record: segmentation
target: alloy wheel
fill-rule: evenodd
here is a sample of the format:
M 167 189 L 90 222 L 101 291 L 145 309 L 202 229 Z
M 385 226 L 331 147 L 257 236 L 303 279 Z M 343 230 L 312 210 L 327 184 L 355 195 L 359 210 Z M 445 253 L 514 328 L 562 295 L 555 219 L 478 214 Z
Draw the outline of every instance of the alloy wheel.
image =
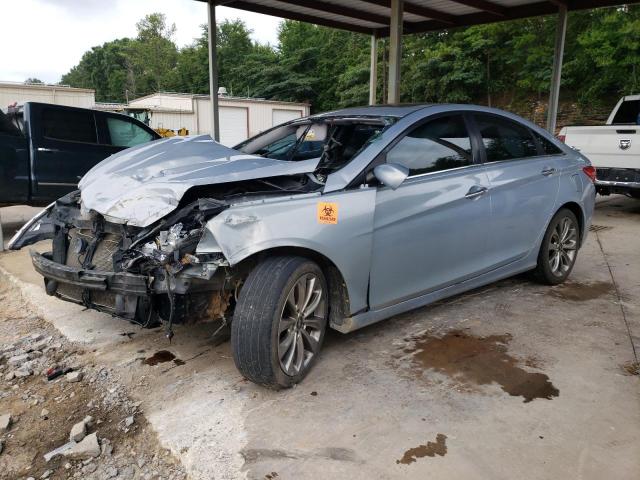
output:
M 326 294 L 319 278 L 314 273 L 308 273 L 299 278 L 288 293 L 281 315 L 278 328 L 278 354 L 280 365 L 284 373 L 290 376 L 295 376 L 306 368 L 314 356 L 318 353 L 322 334 L 326 324 Z
M 548 260 L 550 269 L 553 274 L 559 277 L 563 276 L 572 266 L 576 258 L 578 233 L 576 224 L 570 218 L 564 217 L 557 223 L 549 240 L 549 252 Z

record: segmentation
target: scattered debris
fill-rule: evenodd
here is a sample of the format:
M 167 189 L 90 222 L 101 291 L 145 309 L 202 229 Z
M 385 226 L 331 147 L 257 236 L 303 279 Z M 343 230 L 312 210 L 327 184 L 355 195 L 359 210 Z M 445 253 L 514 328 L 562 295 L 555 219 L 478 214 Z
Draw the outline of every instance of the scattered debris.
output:
M 93 433 L 86 436 L 79 443 L 75 443 L 70 449 L 70 450 L 62 454 L 73 459 L 78 459 L 82 460 L 93 457 L 98 457 L 101 452 L 100 446 L 97 437 L 97 433 Z
M 4 414 L 0 416 L 0 431 L 3 432 L 7 432 L 10 427 L 13 421 L 12 416 L 9 414 Z
M 70 383 L 74 383 L 79 382 L 81 381 L 83 377 L 83 373 L 80 371 L 73 371 L 68 373 L 67 373 L 65 377 L 68 382 Z
M 70 441 L 76 442 L 80 442 L 86 435 L 87 431 L 87 427 L 86 422 L 82 421 L 73 425 L 72 429 L 71 429 L 69 437 Z

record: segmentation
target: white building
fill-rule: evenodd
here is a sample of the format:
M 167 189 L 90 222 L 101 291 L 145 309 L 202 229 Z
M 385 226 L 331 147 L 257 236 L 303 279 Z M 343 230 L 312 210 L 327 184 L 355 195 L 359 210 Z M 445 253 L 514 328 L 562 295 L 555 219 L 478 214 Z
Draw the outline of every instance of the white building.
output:
M 234 145 L 271 127 L 287 121 L 309 115 L 309 104 L 275 101 L 241 97 L 219 96 L 220 134 L 221 143 L 228 146 Z M 129 108 L 148 108 L 151 114 L 150 127 L 155 128 L 164 128 L 174 130 L 186 128 L 190 135 L 199 134 L 211 134 L 211 108 L 209 95 L 202 95 L 178 93 L 156 93 L 129 101 Z
M 39 84 L 26 84 L 14 82 L 0 82 L 0 108 L 5 112 L 8 106 L 15 103 L 22 104 L 27 101 L 47 103 L 87 108 L 93 108 L 95 104 L 95 91 L 90 89 L 74 88 L 67 86 Z

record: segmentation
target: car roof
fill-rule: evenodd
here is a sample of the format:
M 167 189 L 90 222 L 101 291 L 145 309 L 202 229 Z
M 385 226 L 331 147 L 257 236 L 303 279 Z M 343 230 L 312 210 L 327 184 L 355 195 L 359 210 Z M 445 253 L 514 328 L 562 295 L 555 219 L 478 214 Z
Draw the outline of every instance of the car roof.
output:
M 318 118 L 338 116 L 387 116 L 400 118 L 421 109 L 432 106 L 432 104 L 400 104 L 396 105 L 379 105 L 359 107 L 348 108 L 322 113 L 311 115 L 310 118 Z

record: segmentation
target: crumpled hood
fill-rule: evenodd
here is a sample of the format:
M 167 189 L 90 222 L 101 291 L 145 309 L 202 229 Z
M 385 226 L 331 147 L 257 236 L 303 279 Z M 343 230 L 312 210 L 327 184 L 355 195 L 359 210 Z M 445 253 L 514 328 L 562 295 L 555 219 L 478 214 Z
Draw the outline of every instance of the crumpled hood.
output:
M 215 184 L 313 172 L 317 166 L 319 159 L 294 162 L 270 159 L 242 153 L 217 143 L 208 135 L 187 137 L 175 137 L 155 141 L 125 150 L 109 157 L 90 170 L 79 183 L 83 208 L 96 211 L 112 221 L 142 227 L 148 226 L 174 210 L 187 190 L 193 186 Z

